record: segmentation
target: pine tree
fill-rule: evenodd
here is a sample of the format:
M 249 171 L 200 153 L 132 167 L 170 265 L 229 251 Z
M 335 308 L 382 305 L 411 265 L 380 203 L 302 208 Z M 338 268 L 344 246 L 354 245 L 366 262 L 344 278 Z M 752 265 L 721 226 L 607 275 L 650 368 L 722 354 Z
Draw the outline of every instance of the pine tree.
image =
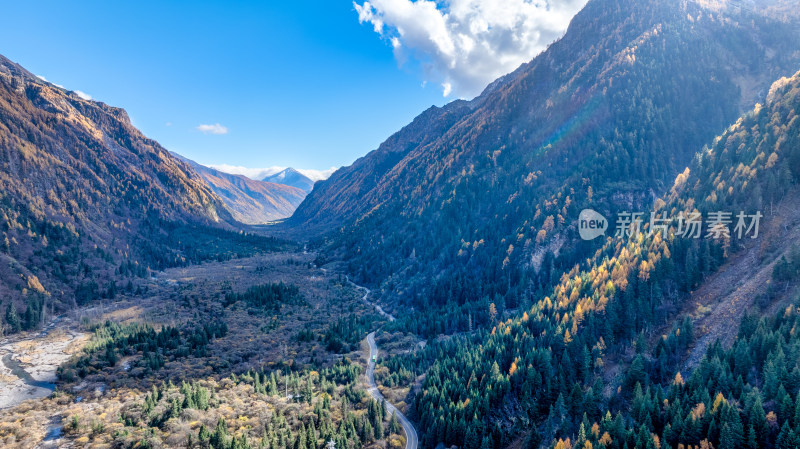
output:
M 365 420 L 363 424 L 363 432 L 361 435 L 361 440 L 364 442 L 369 442 L 374 440 L 375 436 L 375 431 L 373 426 L 369 420 Z
M 258 373 L 254 373 L 254 392 L 257 393 L 261 393 L 261 389 L 262 387 L 260 379 L 260 375 Z
M 481 439 L 475 429 L 475 426 L 471 425 L 468 428 L 464 438 L 464 449 L 479 449 L 481 444 Z M 393 415 L 393 419 L 395 419 L 394 414 Z M 397 432 L 391 432 L 394 433 L 399 433 Z M 391 420 L 390 425 L 391 427 Z
M 172 418 L 177 418 L 180 416 L 181 410 L 181 406 L 180 402 L 176 399 L 171 400 L 171 406 L 169 416 Z
M 777 439 L 776 444 L 776 449 L 797 449 L 800 445 L 800 441 L 794 431 L 787 420 L 782 427 Z
M 719 449 L 736 449 L 737 447 L 730 425 L 726 421 L 722 427 L 720 437 L 720 444 Z
M 384 435 L 383 420 L 379 415 L 373 425 L 374 429 L 374 436 L 376 440 L 382 439 Z
M 210 434 L 205 426 L 201 424 L 198 435 L 198 439 L 201 443 L 209 440 L 210 438 Z
M 586 430 L 584 424 L 585 423 L 581 423 L 579 428 L 577 440 L 576 439 L 575 446 L 577 448 L 582 448 L 585 442 L 587 441 L 586 436 Z
M 271 396 L 274 396 L 278 394 L 278 390 L 276 377 L 274 372 L 273 371 L 270 375 L 269 385 L 267 390 L 267 394 Z
M 627 388 L 633 388 L 637 383 L 643 386 L 647 384 L 647 376 L 645 367 L 644 359 L 640 353 L 634 358 L 628 371 L 626 382 Z
M 309 419 L 309 424 L 307 428 L 307 449 L 317 449 L 317 444 L 318 436 L 314 421 L 313 419 Z
M 398 434 L 400 433 L 401 427 L 396 415 L 397 414 L 393 411 L 390 418 L 388 430 L 389 430 L 390 434 Z M 470 426 L 470 430 L 472 430 L 472 426 Z
M 220 418 L 218 422 L 214 432 L 210 436 L 209 440 L 212 446 L 216 448 L 222 448 L 226 447 L 228 438 L 228 432 L 226 424 L 224 418 Z
M 768 438 L 769 432 L 765 411 L 764 411 L 761 399 L 761 395 L 756 392 L 755 400 L 750 410 L 749 417 L 749 421 L 754 428 L 759 445 L 765 446 Z
M 728 427 L 729 437 L 734 447 L 739 447 L 744 444 L 745 440 L 744 428 L 738 410 L 734 407 L 727 403 L 724 406 L 722 413 L 722 418 Z
M 5 320 L 8 326 L 9 333 L 20 332 L 22 329 L 22 324 L 19 316 L 15 306 L 12 301 L 7 307 L 5 316 Z
M 296 436 L 294 445 L 294 449 L 307 449 L 306 442 L 307 444 L 306 438 L 306 434 L 305 425 L 301 423 L 300 427 Z
M 311 377 L 309 376 L 308 380 L 307 380 L 305 389 L 304 390 L 304 394 L 303 394 L 305 402 L 309 403 L 309 405 L 312 401 L 313 397 L 313 387 Z
M 758 438 L 754 426 L 750 425 L 748 430 L 746 446 L 749 449 L 758 449 Z
M 795 430 L 796 433 L 800 433 L 800 392 L 798 392 L 797 397 L 795 403 L 795 408 L 794 412 L 793 423 Z

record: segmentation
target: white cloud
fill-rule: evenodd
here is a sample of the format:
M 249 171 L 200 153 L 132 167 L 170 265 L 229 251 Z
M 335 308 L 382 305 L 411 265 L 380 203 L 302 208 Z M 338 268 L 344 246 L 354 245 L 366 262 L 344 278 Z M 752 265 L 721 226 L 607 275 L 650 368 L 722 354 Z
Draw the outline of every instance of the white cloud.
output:
M 49 82 L 44 76 L 38 75 L 34 75 L 38 78 L 43 81 L 51 84 L 62 89 L 65 89 L 64 86 L 57 84 Z
M 330 177 L 337 169 L 336 167 L 332 167 L 326 170 L 301 169 L 296 170 L 301 173 L 313 181 L 324 180 Z
M 79 90 L 73 90 L 73 92 L 79 97 L 85 100 L 89 101 L 93 99 L 91 95 Z M 50 82 L 44 76 L 40 75 L 34 75 L 39 79 L 44 82 L 48 83 L 61 89 L 68 90 L 64 86 Z
M 452 84 L 449 82 L 445 82 L 443 83 L 442 84 L 443 92 L 443 96 L 445 97 L 449 96 L 452 91 Z
M 287 167 L 280 167 L 276 166 L 264 168 L 252 168 L 241 166 L 237 166 L 225 164 L 210 164 L 209 167 L 226 173 L 243 175 L 254 180 L 260 180 L 267 176 L 277 173 L 285 169 Z
M 202 124 L 196 127 L 197 130 L 205 134 L 223 135 L 228 133 L 228 128 L 218 123 L 213 124 Z
M 441 84 L 445 97 L 454 94 L 463 97 L 474 97 L 493 80 L 516 69 L 520 64 L 529 61 L 564 33 L 571 19 L 585 4 L 587 0 L 455 0 L 443 1 L 421 0 L 372 0 L 354 4 L 360 23 L 371 23 L 375 31 L 391 43 L 395 57 L 401 66 L 408 58 L 413 58 L 421 64 L 424 78 Z
M 79 90 L 74 90 L 73 92 L 81 98 L 88 101 L 93 99 L 92 98 L 89 94 L 88 94 Z
M 243 175 L 251 179 L 260 180 L 268 176 L 279 172 L 287 168 L 283 166 L 275 166 L 264 168 L 252 168 L 241 166 L 237 166 L 224 164 L 207 165 L 212 168 L 226 173 Z M 332 167 L 326 170 L 302 169 L 295 169 L 313 181 L 323 180 L 327 178 L 338 169 L 336 167 Z

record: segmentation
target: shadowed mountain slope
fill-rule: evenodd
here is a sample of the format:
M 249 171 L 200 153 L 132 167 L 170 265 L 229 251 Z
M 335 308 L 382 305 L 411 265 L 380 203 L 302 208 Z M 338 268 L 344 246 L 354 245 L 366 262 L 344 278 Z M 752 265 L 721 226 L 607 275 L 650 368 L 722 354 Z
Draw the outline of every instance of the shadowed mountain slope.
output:
M 390 278 L 382 292 L 426 305 L 454 300 L 461 303 L 501 295 L 514 308 L 523 291 L 537 291 L 550 283 L 552 263 L 570 265 L 591 249 L 566 238 L 566 230 L 581 209 L 589 204 L 614 210 L 646 206 L 667 187 L 701 147 L 758 100 L 777 77 L 794 73 L 800 63 L 800 29 L 796 20 L 720 2 L 622 1 L 593 0 L 574 18 L 566 34 L 535 59 L 489 86 L 479 98 L 429 109 L 371 153 L 318 184 L 288 222 L 292 227 L 327 238 L 328 257 L 346 259 L 359 280 L 376 286 Z
M 133 126 L 124 110 L 81 98 L 77 94 L 41 80 L 18 65 L 0 56 L 0 236 L 0 296 L 13 300 L 37 298 L 47 301 L 51 298 L 73 303 L 115 293 L 115 279 L 129 275 L 144 275 L 148 269 L 186 263 L 206 257 L 200 254 L 214 244 L 201 250 L 189 244 L 196 238 L 216 236 L 222 238 L 223 229 L 234 229 L 236 223 L 219 198 L 199 175 L 184 162 L 173 157 L 156 142 L 144 136 Z

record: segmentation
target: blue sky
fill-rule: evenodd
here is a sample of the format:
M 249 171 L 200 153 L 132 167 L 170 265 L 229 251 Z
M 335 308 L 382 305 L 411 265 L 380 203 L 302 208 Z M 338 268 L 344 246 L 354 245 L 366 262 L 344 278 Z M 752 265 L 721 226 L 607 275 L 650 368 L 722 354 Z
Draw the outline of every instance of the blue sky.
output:
M 467 67 L 508 56 L 508 50 L 474 56 L 451 45 L 443 49 L 438 45 L 451 34 L 479 19 L 482 24 L 492 11 L 475 11 L 456 24 L 432 1 L 374 0 L 370 3 L 335 0 L 302 2 L 228 1 L 139 1 L 135 2 L 81 1 L 6 2 L 3 6 L 4 23 L 0 30 L 0 53 L 48 81 L 87 93 L 97 100 L 126 109 L 137 127 L 166 147 L 204 164 L 225 164 L 251 167 L 286 166 L 318 170 L 348 164 L 369 151 L 432 104 L 441 105 L 458 96 L 472 96 L 499 74 L 483 69 L 476 75 L 467 73 Z M 514 67 L 542 49 L 537 48 L 520 55 Z M 426 2 L 427 18 L 413 10 Z M 477 0 L 453 0 L 474 8 Z M 532 38 L 524 34 L 520 46 Z

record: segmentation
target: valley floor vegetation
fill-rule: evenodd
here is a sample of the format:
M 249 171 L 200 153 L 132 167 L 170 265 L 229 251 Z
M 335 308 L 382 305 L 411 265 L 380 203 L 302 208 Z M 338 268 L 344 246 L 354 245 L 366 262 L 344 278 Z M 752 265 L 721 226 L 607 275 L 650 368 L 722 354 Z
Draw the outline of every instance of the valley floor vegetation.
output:
M 382 320 L 343 276 L 314 267 L 311 254 L 275 253 L 164 270 L 136 283 L 137 294 L 120 293 L 114 302 L 93 303 L 71 313 L 87 337 L 83 348 L 58 368 L 56 391 L 49 397 L 0 411 L 0 441 L 3 447 L 27 448 L 39 441 L 83 447 L 161 448 L 182 447 L 225 449 L 264 448 L 313 449 L 333 441 L 338 448 L 405 447 L 405 437 L 397 420 L 367 394 L 363 373 L 367 356 L 361 344 L 367 333 L 379 326 Z

